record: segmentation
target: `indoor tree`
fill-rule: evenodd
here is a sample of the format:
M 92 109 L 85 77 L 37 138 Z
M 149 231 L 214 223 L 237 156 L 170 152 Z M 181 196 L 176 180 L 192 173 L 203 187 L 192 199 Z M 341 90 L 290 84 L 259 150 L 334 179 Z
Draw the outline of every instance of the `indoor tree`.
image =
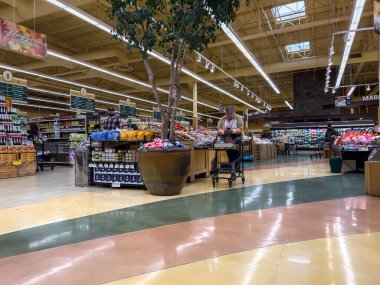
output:
M 125 0 L 111 0 L 112 4 L 107 13 L 110 18 L 116 20 L 116 26 L 114 30 L 115 37 L 127 40 L 127 45 L 130 50 L 138 50 L 143 60 L 148 77 L 161 114 L 162 123 L 161 138 L 167 138 L 168 130 L 170 124 L 170 140 L 174 140 L 176 110 L 181 98 L 182 92 L 180 84 L 181 69 L 184 65 L 187 54 L 195 51 L 200 52 L 207 48 L 208 44 L 216 39 L 215 31 L 220 30 L 220 24 L 227 24 L 234 20 L 237 11 L 240 5 L 240 0 Z M 158 92 L 154 73 L 148 58 L 154 48 L 160 48 L 170 61 L 170 72 L 169 91 L 167 106 L 165 107 Z M 247 5 L 250 0 L 245 0 Z

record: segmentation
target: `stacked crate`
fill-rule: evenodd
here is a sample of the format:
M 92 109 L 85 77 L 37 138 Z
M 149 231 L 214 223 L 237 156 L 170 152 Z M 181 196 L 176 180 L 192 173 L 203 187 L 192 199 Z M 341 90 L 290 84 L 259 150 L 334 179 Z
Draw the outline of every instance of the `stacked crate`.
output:
M 19 177 L 29 175 L 35 175 L 36 169 L 36 155 L 35 151 L 34 146 L 0 146 L 0 178 L 8 178 Z
M 253 146 L 253 156 L 255 161 L 261 161 L 270 159 L 278 157 L 277 156 L 277 152 L 276 148 L 274 144 L 258 144 L 254 143 Z

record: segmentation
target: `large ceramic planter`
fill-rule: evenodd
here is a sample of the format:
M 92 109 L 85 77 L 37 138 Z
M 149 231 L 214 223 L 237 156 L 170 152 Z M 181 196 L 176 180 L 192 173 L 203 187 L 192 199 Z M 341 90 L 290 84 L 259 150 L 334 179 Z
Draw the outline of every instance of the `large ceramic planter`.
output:
M 180 193 L 185 183 L 189 173 L 190 155 L 190 149 L 176 149 L 174 150 L 157 150 L 139 151 L 138 155 L 139 167 L 142 178 L 146 187 L 151 194 L 163 196 L 176 195 Z

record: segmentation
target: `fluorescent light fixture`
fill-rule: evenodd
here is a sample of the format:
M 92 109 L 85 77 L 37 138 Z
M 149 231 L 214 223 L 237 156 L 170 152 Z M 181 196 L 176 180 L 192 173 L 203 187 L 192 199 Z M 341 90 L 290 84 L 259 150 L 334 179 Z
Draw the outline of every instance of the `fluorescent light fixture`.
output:
M 347 94 L 347 96 L 351 96 L 356 87 L 357 86 L 355 86 L 351 87 L 351 88 Z
M 37 101 L 43 102 L 56 104 L 61 105 L 71 106 L 70 105 L 70 103 L 56 101 L 50 100 L 40 98 L 30 97 L 29 95 L 28 100 Z
M 292 110 L 294 109 L 292 105 L 287 101 L 284 101 L 287 106 Z
M 153 87 L 149 84 L 139 80 L 113 72 L 101 67 L 85 62 L 57 52 L 56 51 L 48 50 L 47 54 L 51 56 L 55 57 L 80 65 L 96 70 L 100 72 L 131 82 L 135 84 L 143 86 L 150 89 Z M 161 88 L 158 88 L 159 91 L 164 93 L 169 94 L 169 91 Z
M 215 65 L 211 65 L 210 72 L 213 73 L 215 72 Z
M 27 87 L 28 89 L 29 90 L 50 94 L 67 97 L 71 97 L 71 95 L 65 93 L 49 90 L 38 88 L 31 87 Z M 102 104 L 118 106 L 120 104 L 113 102 L 107 101 L 96 99 L 95 98 L 95 102 L 102 103 Z M 212 118 L 216 118 L 219 119 L 221 118 L 210 115 L 201 113 L 197 113 L 200 115 Z M 138 110 L 142 110 L 148 112 L 154 112 L 151 110 L 137 107 L 136 109 Z M 178 108 L 181 110 L 188 113 L 193 113 L 192 111 L 185 109 Z M 166 105 L 162 105 L 165 107 L 166 107 Z
M 335 86 L 335 89 L 339 87 L 344 74 L 345 68 L 347 64 L 348 59 L 353 43 L 356 34 L 356 30 L 359 24 L 360 20 L 365 4 L 365 0 L 356 0 L 353 13 L 350 24 L 349 28 L 349 32 L 346 35 L 346 40 L 341 62 L 337 79 Z
M 87 13 L 77 8 L 58 0 L 45 0 L 52 4 L 59 7 L 64 10 L 77 17 L 85 21 L 90 24 L 95 26 L 104 31 L 112 35 L 114 35 L 112 27 Z M 189 70 L 183 67 L 181 71 L 193 78 L 226 95 L 253 109 L 257 110 L 255 107 L 245 102 L 239 98 L 224 90 L 220 88 L 216 85 L 208 81 Z M 159 53 L 154 51 L 148 51 L 148 54 L 152 56 L 169 65 L 171 65 L 170 60 Z M 125 42 L 129 41 L 125 38 L 119 38 Z M 185 99 L 193 101 L 192 99 L 184 98 Z M 214 110 L 219 108 L 213 107 Z
M 221 24 L 220 26 L 226 34 L 234 43 L 243 54 L 269 84 L 277 94 L 280 94 L 280 91 L 274 83 L 269 77 L 263 68 L 257 60 L 241 40 L 237 34 L 235 32 L 231 26 L 226 26 L 225 24 Z
M 68 112 L 72 112 L 76 113 L 76 110 L 66 109 L 59 108 L 55 107 L 45 106 L 32 104 L 22 103 L 14 102 L 13 105 L 19 106 L 23 106 L 35 108 L 47 109 L 52 110 L 56 110 Z
M 129 98 L 134 100 L 156 105 L 156 102 L 129 95 L 124 94 L 101 88 L 85 84 L 67 80 L 56 77 L 50 76 L 39 72 L 27 70 L 0 63 L 0 68 L 1 68 L 13 71 L 43 78 L 58 82 L 80 87 L 97 91 L 126 98 Z

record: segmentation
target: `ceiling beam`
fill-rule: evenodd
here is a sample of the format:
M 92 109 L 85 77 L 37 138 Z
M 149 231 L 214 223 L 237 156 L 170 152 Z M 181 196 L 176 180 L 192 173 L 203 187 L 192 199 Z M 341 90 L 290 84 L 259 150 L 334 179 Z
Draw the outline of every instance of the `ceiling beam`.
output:
M 327 56 L 320 56 L 316 57 L 308 58 L 296 61 L 278 62 L 263 66 L 263 67 L 269 74 L 274 73 L 290 72 L 295 71 L 309 69 L 326 67 L 327 63 Z M 362 52 L 362 56 L 358 58 L 353 58 L 348 60 L 348 64 L 354 64 L 363 62 L 367 62 L 378 61 L 378 50 L 372 50 L 370 51 Z M 235 68 L 224 70 L 229 74 L 234 77 L 249 76 L 254 76 L 259 74 L 256 70 L 251 68 L 251 65 L 246 67 L 242 67 L 237 70 Z M 211 72 L 207 71 L 198 74 L 207 80 L 217 80 L 227 78 L 225 74 L 221 72 L 210 73 Z M 339 65 L 341 59 L 340 55 L 336 55 L 332 58 L 334 65 Z M 181 82 L 188 82 L 193 79 L 183 76 L 181 78 Z M 167 81 L 167 79 L 159 79 L 156 84 L 160 85 Z
M 300 31 L 326 25 L 332 25 L 341 22 L 349 21 L 352 15 L 346 15 L 348 16 L 343 16 L 314 21 L 303 24 L 291 26 L 287 26 L 287 27 L 264 32 L 251 34 L 246 36 L 240 36 L 242 41 L 248 41 L 267 37 L 272 36 L 276 36 L 282 34 Z M 234 43 L 230 40 L 225 40 L 212 43 L 207 46 L 210 48 L 229 45 Z M 367 17 L 373 17 L 373 11 L 368 11 L 362 13 L 362 18 Z

